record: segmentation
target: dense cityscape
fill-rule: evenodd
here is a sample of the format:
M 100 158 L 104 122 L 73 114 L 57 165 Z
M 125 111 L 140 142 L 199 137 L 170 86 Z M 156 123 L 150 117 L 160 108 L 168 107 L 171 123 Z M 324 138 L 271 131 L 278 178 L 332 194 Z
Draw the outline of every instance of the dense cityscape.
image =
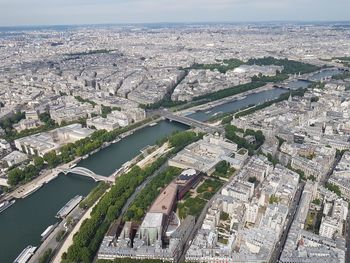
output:
M 17 27 L 0 28 L 0 262 L 33 263 L 60 262 L 65 263 L 152 262 L 278 262 L 289 263 L 350 262 L 350 217 L 349 209 L 350 193 L 350 28 L 348 23 L 271 23 L 128 24 L 121 25 Z

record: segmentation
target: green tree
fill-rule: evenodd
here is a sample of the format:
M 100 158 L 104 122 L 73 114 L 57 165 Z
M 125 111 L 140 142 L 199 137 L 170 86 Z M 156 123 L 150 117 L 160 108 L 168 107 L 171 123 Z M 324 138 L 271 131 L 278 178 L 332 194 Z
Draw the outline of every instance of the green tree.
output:
M 41 157 L 37 156 L 32 160 L 34 160 L 34 164 L 38 169 L 42 169 L 44 165 L 44 159 Z
M 320 199 L 315 199 L 311 202 L 316 205 L 320 205 L 321 203 Z
M 53 168 L 59 164 L 60 163 L 60 159 L 57 155 L 55 151 L 51 151 L 47 153 L 43 156 L 44 160 L 48 163 L 49 168 Z
M 248 182 L 255 184 L 255 183 L 257 180 L 257 178 L 253 176 L 248 178 Z
M 227 116 L 223 118 L 221 124 L 222 122 L 222 125 L 230 124 L 233 119 L 233 118 L 232 114 L 231 116 Z
M 215 170 L 215 171 L 219 173 L 220 174 L 226 174 L 228 171 L 230 167 L 230 164 L 228 162 L 224 161 L 221 161 L 216 165 Z
M 279 203 L 279 198 L 274 195 L 271 195 L 269 199 L 269 204 Z
M 19 168 L 15 168 L 11 170 L 10 169 L 8 176 L 8 184 L 12 186 L 14 186 L 16 185 L 23 180 L 24 180 L 25 176 L 24 172 L 20 169 Z
M 48 263 L 51 257 L 52 253 L 52 249 L 50 248 L 46 250 L 40 257 L 38 262 L 41 263 Z
M 326 183 L 326 188 L 331 191 L 335 193 L 340 197 L 341 197 L 341 191 L 339 187 L 339 186 L 336 185 L 331 183 Z

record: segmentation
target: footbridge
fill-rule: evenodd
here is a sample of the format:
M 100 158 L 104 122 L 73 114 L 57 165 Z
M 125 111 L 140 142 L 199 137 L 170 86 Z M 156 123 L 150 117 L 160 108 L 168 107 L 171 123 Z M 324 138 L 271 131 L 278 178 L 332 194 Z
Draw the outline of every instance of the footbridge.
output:
M 162 111 L 161 113 L 162 117 L 171 121 L 173 121 L 184 124 L 188 126 L 197 128 L 202 131 L 213 134 L 217 132 L 223 135 L 225 131 L 224 128 L 220 127 L 213 126 L 208 124 L 185 116 L 177 115 L 171 112 L 166 111 Z
M 68 169 L 58 168 L 57 171 L 60 172 L 64 173 L 66 175 L 70 173 L 78 174 L 79 175 L 89 177 L 96 181 L 96 182 L 103 181 L 113 183 L 115 180 L 116 179 L 112 176 L 104 176 L 96 174 L 90 170 L 86 168 L 82 167 L 76 167 Z

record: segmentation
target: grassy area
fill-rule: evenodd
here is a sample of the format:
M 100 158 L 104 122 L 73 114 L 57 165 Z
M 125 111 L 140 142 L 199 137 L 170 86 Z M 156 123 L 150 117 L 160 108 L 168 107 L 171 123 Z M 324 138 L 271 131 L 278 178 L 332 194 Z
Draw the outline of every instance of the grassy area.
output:
M 317 234 L 319 233 L 319 230 L 322 218 L 322 210 L 320 211 L 309 211 L 305 224 L 305 228 L 306 230 L 314 233 Z
M 232 70 L 244 64 L 244 62 L 238 59 L 236 59 L 232 58 L 234 59 L 228 59 L 221 61 L 216 62 L 218 63 L 208 64 L 200 64 L 196 63 L 194 64 L 189 68 L 187 69 L 201 69 L 214 71 L 215 70 L 219 71 L 221 73 L 225 74 L 227 71 Z
M 309 212 L 307 216 L 306 223 L 306 230 L 310 230 L 313 231 L 314 225 L 314 221 L 316 214 L 313 212 Z
M 288 74 L 284 73 L 278 73 L 274 76 L 268 76 L 262 75 L 254 76 L 252 77 L 252 81 L 272 82 L 274 83 L 281 82 L 288 79 L 289 78 Z
M 184 202 L 178 204 L 178 213 L 180 218 L 182 219 L 186 218 L 187 215 L 191 215 L 197 217 L 199 216 L 204 207 L 206 203 L 206 201 L 199 197 L 188 197 L 190 198 L 186 198 Z
M 188 215 L 192 215 L 198 217 L 203 209 L 204 209 L 205 205 L 215 194 L 221 187 L 224 183 L 220 180 L 215 178 L 207 179 L 198 187 L 196 191 L 198 195 L 192 194 L 186 194 L 184 201 L 178 204 L 178 213 L 180 218 L 183 219 Z
M 206 179 L 197 189 L 197 193 L 201 193 L 202 194 L 208 192 L 208 193 L 212 193 L 213 196 L 223 184 L 224 183 L 220 180 L 216 179 Z
M 247 64 L 252 65 L 272 65 L 283 66 L 282 74 L 304 74 L 313 72 L 319 70 L 320 68 L 314 65 L 301 62 L 292 60 L 284 59 L 277 59 L 273 57 L 266 57 L 262 58 L 252 59 L 248 60 Z

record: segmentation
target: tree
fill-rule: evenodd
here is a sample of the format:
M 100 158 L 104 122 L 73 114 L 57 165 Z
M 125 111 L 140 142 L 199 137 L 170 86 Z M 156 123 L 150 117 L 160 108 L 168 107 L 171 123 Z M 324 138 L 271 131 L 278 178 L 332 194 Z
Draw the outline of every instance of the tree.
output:
M 39 263 L 48 263 L 51 257 L 52 253 L 52 249 L 50 248 L 44 252 L 40 257 L 39 259 Z
M 320 199 L 315 199 L 311 202 L 316 205 L 320 205 L 321 203 Z
M 280 162 L 269 153 L 267 155 L 268 160 L 273 164 L 274 168 L 276 165 L 277 164 Z
M 233 118 L 232 114 L 231 116 L 227 116 L 223 118 L 221 124 L 222 122 L 222 125 L 230 124 L 233 119 Z
M 228 171 L 230 167 L 230 164 L 228 162 L 224 161 L 221 161 L 216 165 L 215 170 L 215 171 L 219 173 L 220 174 L 226 174 Z
M 331 183 L 327 183 L 326 186 L 327 189 L 335 193 L 340 197 L 341 197 L 341 191 L 339 187 L 339 186 L 336 185 Z
M 313 175 L 311 175 L 307 178 L 310 180 L 315 182 L 316 181 L 316 177 Z
M 24 180 L 25 176 L 22 170 L 18 168 L 13 168 L 15 169 L 10 170 L 8 176 L 8 184 L 12 186 L 14 186 L 16 185 L 23 180 Z
M 227 221 L 229 218 L 229 214 L 225 212 L 222 211 L 220 215 L 220 220 Z
M 55 151 L 54 150 L 50 152 L 45 154 L 44 156 L 44 160 L 48 163 L 49 168 L 53 168 L 59 164 L 60 162 L 60 158 L 57 156 Z
M 255 184 L 255 183 L 257 180 L 258 179 L 254 176 L 248 178 L 248 182 Z
M 41 157 L 38 156 L 34 157 L 34 164 L 38 169 L 42 169 L 44 165 L 44 159 Z
M 277 202 L 279 202 L 279 198 L 274 195 L 271 195 L 269 199 L 269 204 L 279 203 Z

